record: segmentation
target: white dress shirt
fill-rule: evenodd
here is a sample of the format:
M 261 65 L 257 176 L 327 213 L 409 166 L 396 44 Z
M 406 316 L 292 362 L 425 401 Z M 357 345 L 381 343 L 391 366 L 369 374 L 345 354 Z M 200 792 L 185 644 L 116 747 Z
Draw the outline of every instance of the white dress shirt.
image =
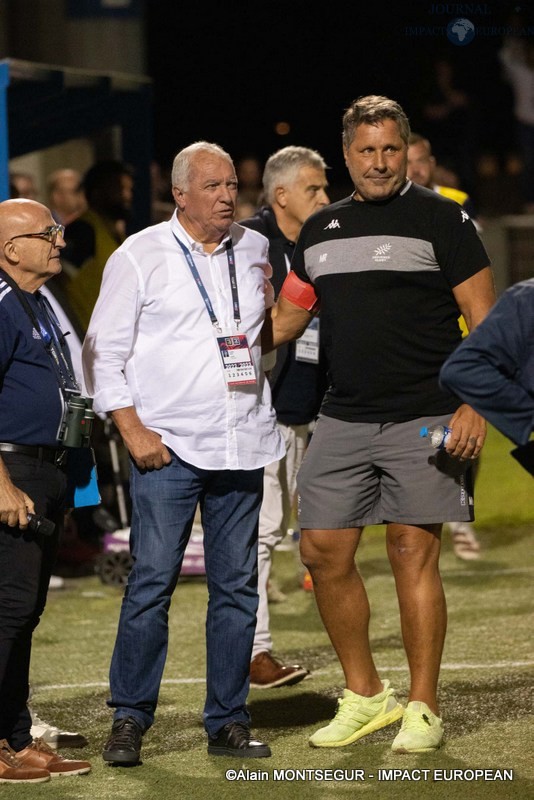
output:
M 48 286 L 45 284 L 40 287 L 39 291 L 48 301 L 57 318 L 61 329 L 64 334 L 68 333 L 67 342 L 71 357 L 75 377 L 81 388 L 82 394 L 85 394 L 82 367 L 82 343 L 79 338 L 74 329 L 71 321 L 55 296 L 50 290 Z
M 146 229 L 128 238 L 110 257 L 105 268 L 99 297 L 94 309 L 83 348 L 83 364 L 86 384 L 97 412 L 134 406 L 144 425 L 162 436 L 162 442 L 188 463 L 204 469 L 256 469 L 281 458 L 285 452 L 271 404 L 270 388 L 262 370 L 260 334 L 265 314 L 265 284 L 272 271 L 268 262 L 268 240 L 262 235 L 234 223 L 229 230 L 234 250 L 241 320 L 238 331 L 247 335 L 257 379 L 256 384 L 227 388 L 214 327 L 176 235 L 190 251 L 224 336 L 236 333 L 225 239 L 210 255 L 186 233 L 174 214 L 172 219 Z

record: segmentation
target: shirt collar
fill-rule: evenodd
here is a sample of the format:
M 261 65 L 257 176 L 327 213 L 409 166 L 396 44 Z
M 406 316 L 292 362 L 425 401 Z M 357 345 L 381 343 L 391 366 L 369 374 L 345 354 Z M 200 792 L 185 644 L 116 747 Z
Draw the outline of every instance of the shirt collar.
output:
M 192 252 L 204 255 L 208 255 L 204 249 L 203 245 L 192 238 L 190 235 L 181 224 L 178 219 L 176 211 L 175 211 L 171 219 L 171 228 L 175 234 L 190 250 Z M 231 237 L 229 231 L 216 248 L 210 255 L 216 253 L 221 249 L 225 247 L 226 243 Z

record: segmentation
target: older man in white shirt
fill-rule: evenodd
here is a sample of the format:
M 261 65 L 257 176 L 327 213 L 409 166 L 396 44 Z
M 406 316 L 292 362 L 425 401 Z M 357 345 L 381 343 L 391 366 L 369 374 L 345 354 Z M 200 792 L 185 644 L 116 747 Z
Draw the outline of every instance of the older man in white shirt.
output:
M 107 704 L 115 710 L 112 732 L 102 754 L 106 762 L 133 765 L 140 760 L 142 735 L 153 722 L 168 643 L 168 612 L 197 506 L 201 508 L 209 598 L 207 617 L 207 695 L 203 714 L 210 754 L 243 757 L 269 757 L 270 747 L 251 738 L 246 700 L 249 687 L 249 667 L 257 607 L 257 535 L 264 465 L 280 458 L 284 452 L 262 367 L 260 335 L 265 313 L 267 279 L 270 275 L 267 238 L 234 223 L 237 182 L 232 158 L 216 144 L 197 142 L 178 153 L 173 163 L 172 180 L 176 211 L 171 219 L 130 236 L 109 259 L 84 346 L 84 373 L 96 409 L 112 415 L 131 457 L 130 491 L 132 498 L 131 550 L 135 560 L 123 602 L 110 673 L 111 697 Z

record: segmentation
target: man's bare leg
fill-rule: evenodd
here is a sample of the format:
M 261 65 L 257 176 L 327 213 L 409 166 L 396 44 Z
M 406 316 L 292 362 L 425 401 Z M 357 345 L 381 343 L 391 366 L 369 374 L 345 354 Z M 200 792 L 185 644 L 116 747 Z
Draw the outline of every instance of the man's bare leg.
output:
M 362 528 L 347 528 L 347 529 L 325 530 L 303 529 L 301 533 L 301 559 L 312 575 L 315 597 L 321 618 L 344 671 L 347 688 L 360 695 L 372 696 L 382 692 L 383 688 L 371 654 L 368 634 L 370 613 L 366 590 L 355 564 L 355 555 L 361 536 Z
M 387 550 L 395 580 L 400 612 L 402 634 L 410 670 L 411 682 L 409 701 L 423 701 L 438 717 L 437 687 L 447 623 L 446 603 L 439 570 L 441 525 L 414 526 L 391 523 L 387 526 Z

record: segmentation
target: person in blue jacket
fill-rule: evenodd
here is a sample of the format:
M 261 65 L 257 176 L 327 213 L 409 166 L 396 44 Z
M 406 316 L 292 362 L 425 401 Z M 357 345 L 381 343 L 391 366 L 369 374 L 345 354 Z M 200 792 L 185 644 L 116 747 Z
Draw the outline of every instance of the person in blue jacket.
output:
M 63 225 L 56 224 L 48 208 L 33 200 L 19 198 L 0 202 L 0 670 L 0 782 L 39 782 L 49 780 L 51 776 L 85 774 L 92 768 L 88 761 L 64 759 L 42 740 L 32 738 L 30 712 L 28 706 L 30 657 L 33 634 L 45 606 L 48 587 L 55 560 L 64 517 L 67 482 L 66 466 L 67 454 L 61 435 L 68 396 L 79 393 L 65 336 L 50 305 L 39 290 L 44 283 L 61 272 L 60 254 L 65 245 Z
M 474 408 L 496 428 L 518 446 L 512 453 L 525 468 L 534 474 L 534 442 L 530 439 L 534 426 L 534 278 L 513 285 L 504 292 L 485 319 L 459 346 L 443 364 L 440 374 L 441 384 Z

